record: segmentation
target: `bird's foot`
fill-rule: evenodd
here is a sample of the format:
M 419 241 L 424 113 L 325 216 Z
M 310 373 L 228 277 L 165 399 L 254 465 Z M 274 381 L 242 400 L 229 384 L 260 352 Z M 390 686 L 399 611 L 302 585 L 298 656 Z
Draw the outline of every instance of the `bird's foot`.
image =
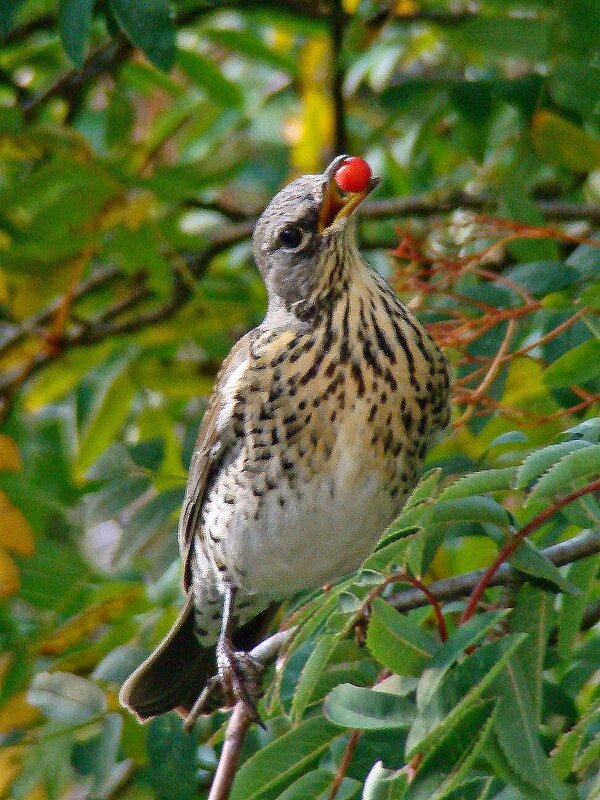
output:
M 264 728 L 264 724 L 257 710 L 257 705 L 260 694 L 260 679 L 264 669 L 263 665 L 248 653 L 243 651 L 235 651 L 230 642 L 221 642 L 217 649 L 217 665 L 222 687 L 226 695 L 234 702 L 242 702 L 251 719 Z

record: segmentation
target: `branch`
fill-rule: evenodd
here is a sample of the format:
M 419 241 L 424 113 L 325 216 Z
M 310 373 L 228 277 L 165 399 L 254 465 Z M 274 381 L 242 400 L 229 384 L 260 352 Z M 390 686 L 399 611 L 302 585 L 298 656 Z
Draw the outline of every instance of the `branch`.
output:
M 566 565 L 600 552 L 600 529 L 593 531 L 586 531 L 568 540 L 552 546 L 541 552 L 557 566 Z M 454 600 L 470 595 L 485 574 L 486 570 L 477 570 L 431 583 L 428 587 L 431 594 L 439 600 L 446 601 Z M 424 597 L 420 590 L 407 589 L 391 597 L 388 601 L 397 609 L 404 612 L 428 605 L 430 601 Z M 523 574 L 508 564 L 503 564 L 496 572 L 489 582 L 489 586 L 511 585 L 523 580 Z
M 376 200 L 366 203 L 362 210 L 362 217 L 366 219 L 384 219 L 407 216 L 422 217 L 437 216 L 460 209 L 482 211 L 493 207 L 498 203 L 498 199 L 486 194 L 472 194 L 460 191 L 436 197 L 431 194 Z M 585 219 L 600 224 L 600 206 L 556 200 L 532 200 L 542 215 L 549 219 L 562 220 Z
M 344 78 L 344 70 L 342 53 L 345 24 L 345 16 L 341 0 L 333 0 L 331 19 L 331 41 L 333 56 L 332 94 L 334 113 L 334 150 L 336 155 L 346 152 L 347 146 L 347 139 L 344 94 L 343 90 Z
M 252 723 L 252 718 L 248 712 L 244 702 L 238 701 L 235 706 L 229 720 L 225 734 L 225 738 L 214 779 L 209 793 L 208 800 L 226 800 L 229 796 L 246 733 Z
M 504 562 L 512 555 L 524 539 L 531 533 L 548 522 L 554 515 L 558 511 L 584 495 L 600 490 L 600 478 L 595 480 L 559 499 L 534 517 L 504 544 L 494 561 L 486 571 L 475 587 L 461 616 L 460 624 L 469 620 L 474 614 L 480 599 L 490 584 L 490 581 Z
M 133 45 L 127 40 L 121 38 L 117 40 L 111 40 L 96 49 L 89 57 L 81 69 L 73 69 L 60 76 L 50 87 L 23 104 L 23 111 L 25 119 L 29 121 L 40 111 L 42 106 L 50 99 L 57 97 L 63 97 L 71 109 L 75 107 L 84 88 L 92 81 L 104 74 L 111 72 L 124 62 L 133 50 Z

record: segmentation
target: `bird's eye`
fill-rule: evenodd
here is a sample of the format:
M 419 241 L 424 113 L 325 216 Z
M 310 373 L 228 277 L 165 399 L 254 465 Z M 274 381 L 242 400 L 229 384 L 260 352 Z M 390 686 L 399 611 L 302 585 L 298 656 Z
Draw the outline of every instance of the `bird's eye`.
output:
M 290 250 L 297 250 L 305 242 L 307 235 L 305 231 L 300 227 L 296 225 L 288 225 L 279 232 L 278 239 L 279 245 Z

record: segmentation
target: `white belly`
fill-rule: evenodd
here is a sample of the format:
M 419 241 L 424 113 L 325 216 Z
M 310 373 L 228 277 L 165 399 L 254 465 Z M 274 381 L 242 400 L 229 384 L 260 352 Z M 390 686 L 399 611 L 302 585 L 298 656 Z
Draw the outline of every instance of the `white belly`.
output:
M 399 510 L 404 498 L 397 496 L 392 498 L 380 472 L 374 469 L 367 469 L 355 447 L 348 448 L 347 443 L 339 440 L 330 458 L 327 478 L 317 475 L 307 476 L 293 488 L 285 483 L 257 500 L 249 487 L 238 486 L 235 505 L 212 502 L 206 512 L 204 528 L 220 541 L 216 546 L 207 542 L 216 561 L 226 565 L 228 576 L 246 592 L 282 597 L 301 589 L 319 586 L 357 569 Z

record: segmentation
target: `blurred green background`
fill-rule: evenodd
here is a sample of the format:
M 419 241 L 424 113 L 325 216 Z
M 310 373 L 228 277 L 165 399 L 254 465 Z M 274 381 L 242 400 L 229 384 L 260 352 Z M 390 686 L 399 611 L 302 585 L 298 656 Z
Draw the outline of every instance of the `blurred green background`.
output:
M 427 463 L 440 468 L 428 491 L 477 470 L 514 468 L 526 457 L 544 451 L 536 477 L 569 451 L 546 448 L 578 439 L 598 449 L 600 394 L 600 116 L 600 4 L 595 0 L 482 0 L 478 3 L 353 0 L 214 2 L 150 0 L 4 0 L 0 8 L 0 612 L 0 796 L 17 800 L 205 797 L 222 739 L 222 712 L 202 721 L 193 737 L 182 734 L 178 718 L 165 718 L 141 728 L 115 700 L 121 681 L 168 629 L 180 601 L 175 529 L 191 448 L 218 366 L 236 338 L 262 319 L 266 294 L 251 259 L 249 236 L 254 218 L 283 183 L 302 172 L 319 171 L 339 152 L 361 155 L 384 180 L 365 210 L 359 230 L 365 254 L 411 304 L 452 358 L 456 379 L 455 425 Z M 549 688 L 538 721 L 545 756 L 559 745 L 571 748 L 555 771 L 583 799 L 600 797 L 597 780 L 600 638 L 593 614 L 580 634 L 584 608 L 598 601 L 597 556 L 577 578 L 585 592 L 580 611 L 565 622 L 564 601 L 546 591 L 557 619 L 571 631 L 559 650 L 552 643 L 539 670 Z M 504 535 L 479 508 L 451 522 L 410 565 L 428 582 L 489 564 Z M 323 775 L 284 797 L 327 797 L 342 754 L 334 737 L 273 785 L 237 789 L 238 797 L 278 797 L 318 763 Z M 483 768 L 455 798 L 535 796 L 531 774 L 505 753 L 508 765 Z M 298 648 L 279 691 L 271 693 L 268 731 L 250 733 L 244 759 L 301 723 L 290 711 L 291 693 L 309 651 Z M 324 683 L 304 708 L 309 723 L 326 692 L 341 681 L 371 683 L 384 658 L 345 643 Z M 555 515 L 533 538 L 541 548 L 600 525 L 600 506 L 592 493 Z M 336 797 L 359 797 L 374 762 L 402 766 L 396 738 L 368 738 Z M 526 487 L 506 483 L 494 500 L 523 524 Z M 581 486 L 600 464 L 593 459 L 584 471 L 568 473 L 556 493 Z M 315 624 L 306 638 L 310 649 L 326 634 Z M 554 494 L 535 500 L 534 512 L 550 503 Z M 431 619 L 419 612 L 418 624 L 431 628 Z

